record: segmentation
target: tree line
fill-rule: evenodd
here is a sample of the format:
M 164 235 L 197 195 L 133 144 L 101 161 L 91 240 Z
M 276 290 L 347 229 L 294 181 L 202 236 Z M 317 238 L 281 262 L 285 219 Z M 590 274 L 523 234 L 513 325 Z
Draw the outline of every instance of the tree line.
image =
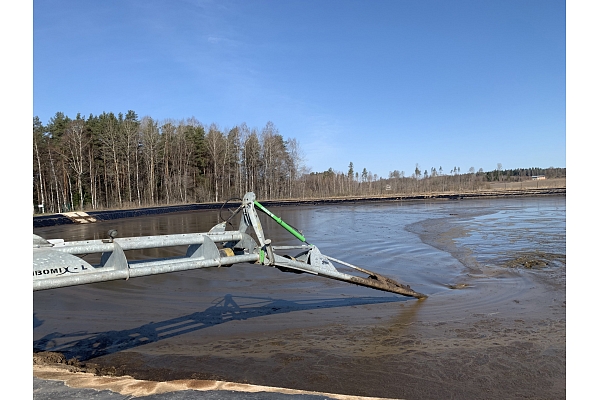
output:
M 212 201 L 218 202 L 253 190 L 261 198 L 288 198 L 296 195 L 295 186 L 301 166 L 299 143 L 294 139 L 285 140 L 271 121 L 261 130 L 248 127 L 245 123 L 230 129 L 221 129 L 215 124 L 205 126 L 194 118 L 178 121 L 171 120 L 157 121 L 147 116 L 140 119 L 133 110 L 124 114 L 104 113 L 83 118 L 79 113 L 73 120 L 59 112 L 44 126 L 37 116 L 33 121 L 33 194 L 34 206 L 38 212 L 56 213 L 75 210 L 138 207 Z
M 457 166 L 445 173 L 441 166 L 422 170 L 418 164 L 410 177 L 395 169 L 386 177 L 379 177 L 364 168 L 359 173 L 351 162 L 346 173 L 330 169 L 323 172 L 311 172 L 303 163 L 302 151 L 297 140 L 292 138 L 285 140 L 273 123 L 268 121 L 262 129 L 250 128 L 244 123 L 224 130 L 215 124 L 203 125 L 194 118 L 158 121 L 148 116 L 141 118 L 132 110 L 124 114 L 105 113 L 84 117 L 79 114 L 73 119 L 58 111 L 45 126 L 36 116 L 33 120 L 33 194 L 34 212 L 55 213 L 78 210 L 129 208 L 228 200 L 253 190 L 260 199 L 280 199 L 417 193 L 439 191 L 479 190 L 488 182 L 526 180 L 535 175 L 544 175 L 548 178 L 567 176 L 565 168 L 503 170 L 500 163 L 495 171 L 486 172 L 472 168 L 463 174 Z
M 354 164 L 350 162 L 347 172 L 335 171 L 331 168 L 323 172 L 311 173 L 303 177 L 305 191 L 309 196 L 322 197 L 349 196 L 376 196 L 390 194 L 401 194 L 408 195 L 439 192 L 463 192 L 485 190 L 491 182 L 520 182 L 531 180 L 533 176 L 543 175 L 549 179 L 566 177 L 566 168 L 540 168 L 502 169 L 501 163 L 494 171 L 484 172 L 481 167 L 477 172 L 473 166 L 466 172 L 461 172 L 460 167 L 455 167 L 445 172 L 442 166 L 425 169 L 416 164 L 415 170 L 410 175 L 398 170 L 390 171 L 388 177 L 380 177 L 364 168 L 359 172 L 354 169 Z

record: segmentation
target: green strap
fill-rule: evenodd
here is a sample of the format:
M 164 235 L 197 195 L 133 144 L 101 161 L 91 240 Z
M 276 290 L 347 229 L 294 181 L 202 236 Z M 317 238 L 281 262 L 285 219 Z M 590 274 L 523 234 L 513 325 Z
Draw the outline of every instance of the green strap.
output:
M 269 216 L 281 226 L 301 241 L 307 243 L 305 237 L 295 229 L 289 225 L 284 221 L 280 218 L 273 214 L 257 201 L 255 199 L 254 203 L 256 207 Z

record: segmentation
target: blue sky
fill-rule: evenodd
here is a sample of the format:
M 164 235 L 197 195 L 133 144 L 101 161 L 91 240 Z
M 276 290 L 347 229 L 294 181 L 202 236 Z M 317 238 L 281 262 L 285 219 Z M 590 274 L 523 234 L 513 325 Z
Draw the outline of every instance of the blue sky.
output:
M 46 123 L 58 110 L 73 118 L 78 112 L 84 115 L 133 110 L 141 117 L 182 119 L 194 117 L 204 124 L 216 123 L 222 130 L 243 123 L 260 130 L 271 120 L 285 138 L 297 138 L 304 153 L 306 166 L 315 172 L 326 170 L 347 171 L 349 163 L 385 178 L 393 169 L 412 174 L 418 162 L 422 170 L 442 167 L 446 173 L 456 166 L 466 173 L 470 167 L 494 170 L 500 162 L 504 168 L 566 166 L 566 46 L 565 1 L 544 0 L 460 1 L 401 0 L 355 1 L 151 1 L 147 0 L 91 1 L 34 0 L 33 5 L 33 114 Z

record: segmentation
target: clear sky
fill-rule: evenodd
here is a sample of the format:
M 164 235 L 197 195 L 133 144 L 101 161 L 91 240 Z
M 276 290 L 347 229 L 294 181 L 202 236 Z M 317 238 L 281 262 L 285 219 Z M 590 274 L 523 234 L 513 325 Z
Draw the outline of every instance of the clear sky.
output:
M 412 175 L 418 162 L 422 171 L 442 167 L 446 173 L 456 166 L 466 173 L 470 167 L 494 170 L 500 162 L 505 169 L 525 167 L 566 167 L 566 46 L 565 1 L 547 0 L 442 0 L 246 1 L 122 0 L 118 1 L 34 0 L 33 5 L 33 112 L 45 125 L 58 110 L 69 116 L 134 111 L 141 117 L 147 115 L 159 120 L 194 118 L 207 125 L 215 123 L 224 130 L 243 123 L 260 130 L 271 120 L 285 138 L 297 138 L 305 155 L 305 163 L 314 173 L 328 169 L 347 172 L 350 161 L 359 173 L 365 168 L 383 178 L 395 169 Z

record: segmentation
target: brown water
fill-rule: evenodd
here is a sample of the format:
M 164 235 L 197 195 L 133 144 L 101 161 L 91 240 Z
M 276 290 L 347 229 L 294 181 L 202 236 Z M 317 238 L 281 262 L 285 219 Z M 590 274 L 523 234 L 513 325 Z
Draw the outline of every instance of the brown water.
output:
M 566 213 L 565 196 L 412 203 L 389 203 L 328 206 L 276 207 L 270 210 L 297 228 L 325 254 L 387 275 L 430 297 L 421 301 L 318 277 L 283 273 L 269 267 L 245 264 L 226 268 L 215 268 L 43 291 L 34 293 L 34 349 L 55 351 L 144 379 L 216 379 L 327 392 L 396 398 L 565 398 L 566 314 L 565 289 L 566 263 Z M 201 211 L 96 223 L 35 229 L 34 233 L 49 239 L 77 240 L 104 237 L 109 229 L 118 229 L 119 237 L 207 231 L 218 222 L 217 211 Z M 266 217 L 261 216 L 266 235 L 277 245 L 294 244 L 298 241 Z M 173 255 L 179 249 L 170 249 L 133 257 Z

